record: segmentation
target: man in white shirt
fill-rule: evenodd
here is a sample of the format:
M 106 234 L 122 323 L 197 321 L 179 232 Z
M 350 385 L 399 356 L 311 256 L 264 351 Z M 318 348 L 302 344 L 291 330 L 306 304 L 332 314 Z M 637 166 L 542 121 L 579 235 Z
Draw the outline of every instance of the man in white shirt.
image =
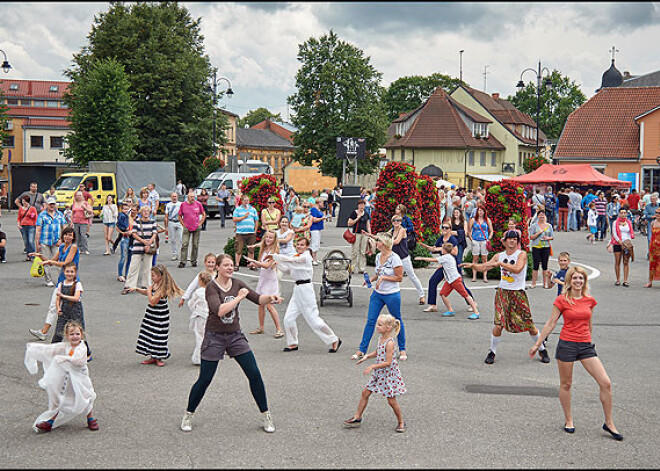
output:
M 581 207 L 582 197 L 579 193 L 575 191 L 574 187 L 571 187 L 568 195 L 569 197 L 569 208 L 568 225 L 570 231 L 579 231 L 580 227 L 581 215 Z
M 178 200 L 178 194 L 174 192 L 170 195 L 172 200 L 166 204 L 165 212 L 164 226 L 168 235 L 168 239 L 171 243 L 172 255 L 172 260 L 177 260 L 180 246 L 181 246 L 183 229 L 178 217 L 181 203 Z
M 152 182 L 147 187 L 149 191 L 148 200 L 150 203 L 152 210 L 152 217 L 155 219 L 157 212 L 160 198 L 159 194 L 156 190 L 156 185 Z

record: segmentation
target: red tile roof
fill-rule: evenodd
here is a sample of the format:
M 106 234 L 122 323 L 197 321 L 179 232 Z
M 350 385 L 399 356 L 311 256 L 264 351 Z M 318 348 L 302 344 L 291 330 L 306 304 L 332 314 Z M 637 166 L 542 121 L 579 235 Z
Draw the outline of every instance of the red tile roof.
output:
M 64 128 L 71 129 L 69 122 L 64 119 L 48 119 L 30 118 L 26 118 L 23 122 L 23 126 L 31 126 L 40 128 L 47 127 L 60 128 Z
M 640 155 L 640 132 L 634 118 L 660 105 L 660 87 L 641 87 L 637 88 L 617 87 L 615 88 L 603 88 L 568 117 L 554 153 L 554 158 L 562 160 L 591 159 L 597 160 L 618 159 L 638 159 Z
M 415 121 L 405 135 L 398 139 L 393 137 L 385 144 L 386 148 L 412 147 L 419 148 L 459 148 L 464 149 L 468 148 L 501 150 L 505 148 L 498 140 L 491 135 L 487 138 L 478 139 L 473 137 L 472 133 L 459 113 L 459 111 L 476 121 L 482 123 L 488 123 L 493 122 L 464 107 L 448 96 L 439 86 L 425 103 L 421 105 Z
M 67 88 L 70 82 L 58 81 L 24 80 L 10 79 L 4 79 L 0 84 L 0 88 L 7 97 L 43 98 L 62 99 Z M 10 90 L 11 84 L 18 84 L 18 90 Z M 57 86 L 59 91 L 53 92 L 49 91 L 51 86 Z
M 9 110 L 8 115 L 13 118 L 24 117 L 52 117 L 60 119 L 64 119 L 69 115 L 69 108 L 58 108 L 36 107 L 12 106 L 8 106 Z
M 276 123 L 272 121 L 267 119 L 260 122 L 249 128 L 252 129 L 256 129 L 269 130 L 288 140 L 292 143 L 293 141 L 293 132 Z

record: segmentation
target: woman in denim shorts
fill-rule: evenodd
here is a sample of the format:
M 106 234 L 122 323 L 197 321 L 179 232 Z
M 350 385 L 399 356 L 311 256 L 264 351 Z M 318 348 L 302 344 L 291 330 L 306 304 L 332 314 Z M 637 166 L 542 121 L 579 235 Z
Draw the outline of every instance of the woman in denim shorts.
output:
M 568 433 L 575 433 L 571 407 L 571 390 L 574 361 L 580 361 L 589 374 L 596 380 L 600 389 L 600 397 L 605 417 L 605 422 L 601 428 L 607 432 L 616 440 L 624 439 L 614 425 L 612 415 L 612 398 L 611 381 L 597 355 L 591 338 L 593 309 L 597 303 L 594 298 L 588 295 L 588 277 L 586 271 L 580 267 L 571 267 L 566 274 L 564 292 L 554 300 L 551 317 L 545 325 L 539 338 L 528 354 L 533 358 L 544 339 L 553 331 L 560 316 L 564 316 L 564 325 L 561 331 L 555 357 L 557 361 L 560 380 L 559 398 L 565 415 L 565 423 L 564 430 Z

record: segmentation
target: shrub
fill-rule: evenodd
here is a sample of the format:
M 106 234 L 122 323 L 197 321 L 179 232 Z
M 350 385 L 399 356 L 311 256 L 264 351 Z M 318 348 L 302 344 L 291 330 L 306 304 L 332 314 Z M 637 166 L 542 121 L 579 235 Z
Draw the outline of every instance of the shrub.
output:
M 523 168 L 526 174 L 532 172 L 540 167 L 544 164 L 547 164 L 551 163 L 547 158 L 541 155 L 534 155 L 530 157 L 523 160 Z

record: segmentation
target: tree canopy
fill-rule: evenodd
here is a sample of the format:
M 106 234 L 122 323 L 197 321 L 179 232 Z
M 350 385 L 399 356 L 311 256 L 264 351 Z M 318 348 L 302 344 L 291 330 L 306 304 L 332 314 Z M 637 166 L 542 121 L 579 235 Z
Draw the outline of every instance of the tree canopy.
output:
M 434 73 L 428 76 L 418 76 L 420 75 L 402 77 L 392 82 L 383 95 L 383 104 L 388 117 L 390 121 L 399 117 L 400 113 L 410 112 L 422 104 L 423 101 L 430 96 L 437 87 L 441 86 L 448 94 L 463 82 L 459 79 L 439 73 Z
M 567 76 L 562 76 L 558 70 L 553 70 L 550 76 L 552 84 L 552 89 L 543 88 L 540 97 L 539 126 L 549 139 L 558 139 L 569 115 L 586 101 L 586 97 L 578 85 Z M 512 102 L 518 109 L 528 114 L 536 121 L 537 104 L 536 83 L 528 83 L 522 90 L 518 90 L 514 96 L 510 96 L 506 99 Z
M 73 132 L 66 137 L 68 147 L 65 151 L 65 156 L 73 159 L 75 163 L 84 166 L 91 160 L 128 160 L 134 157 L 137 138 L 135 127 L 134 106 L 129 92 L 130 84 L 122 66 L 112 59 L 92 60 L 86 71 L 72 74 L 72 81 L 65 97 L 65 102 L 71 110 L 69 118 Z
M 322 174 L 341 178 L 343 161 L 336 159 L 336 137 L 357 137 L 366 138 L 368 159 L 358 161 L 358 173 L 371 173 L 378 165 L 378 149 L 385 143 L 388 121 L 382 106 L 380 80 L 382 74 L 376 70 L 361 49 L 341 40 L 331 31 L 319 38 L 310 38 L 299 46 L 298 59 L 301 64 L 296 74 L 296 92 L 288 98 L 292 111 L 292 122 L 298 129 L 293 139 L 297 148 L 293 158 L 305 165 L 310 165 L 312 161 L 319 160 Z
M 5 96 L 1 89 L 0 92 L 0 144 L 2 144 L 6 138 L 10 135 L 6 128 L 6 124 L 10 118 L 8 114 L 9 109 L 5 103 Z
M 135 148 L 137 160 L 176 161 L 178 176 L 190 186 L 196 184 L 204 175 L 203 160 L 217 151 L 217 144 L 223 144 L 226 119 L 221 113 L 214 113 L 214 100 L 209 83 L 213 71 L 203 46 L 203 37 L 200 33 L 200 19 L 193 20 L 186 8 L 175 2 L 139 2 L 126 5 L 122 2 L 112 2 L 108 11 L 96 16 L 87 43 L 74 57 L 73 64 L 65 73 L 70 77 L 86 73 L 95 59 L 114 59 L 123 66 L 130 82 L 130 91 L 135 107 L 135 118 L 138 141 Z M 217 142 L 213 143 L 212 120 L 218 122 Z
M 256 108 L 258 109 L 248 111 L 245 116 L 239 119 L 238 123 L 238 127 L 244 128 L 245 127 L 251 127 L 267 119 L 270 119 L 276 121 L 281 121 L 282 119 L 280 113 L 275 114 L 271 112 L 266 108 L 262 107 Z

